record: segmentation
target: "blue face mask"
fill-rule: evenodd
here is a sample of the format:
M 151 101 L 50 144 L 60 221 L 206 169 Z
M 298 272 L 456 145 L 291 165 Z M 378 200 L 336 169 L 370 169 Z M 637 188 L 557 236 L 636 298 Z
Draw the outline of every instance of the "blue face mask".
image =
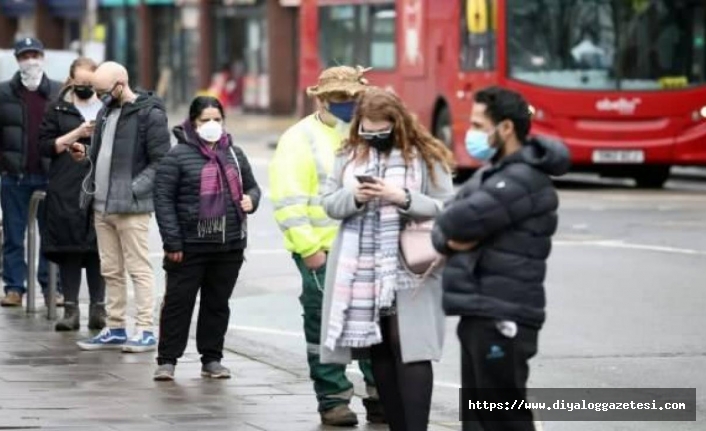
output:
M 342 121 L 346 123 L 350 123 L 352 121 L 356 107 L 356 103 L 353 101 L 348 102 L 341 102 L 343 103 L 329 102 L 328 105 L 328 111 L 334 116 Z
M 489 141 L 489 134 L 479 130 L 468 130 L 465 141 L 467 151 L 471 157 L 480 161 L 486 162 L 491 160 L 497 154 L 497 148 L 490 146 Z

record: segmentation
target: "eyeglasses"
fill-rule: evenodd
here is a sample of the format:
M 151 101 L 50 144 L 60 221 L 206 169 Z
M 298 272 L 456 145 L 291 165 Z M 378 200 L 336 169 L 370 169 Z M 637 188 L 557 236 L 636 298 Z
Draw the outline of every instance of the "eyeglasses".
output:
M 358 134 L 363 140 L 385 139 L 389 138 L 392 132 L 392 127 L 386 130 L 376 131 L 365 131 L 361 123 L 358 130 Z

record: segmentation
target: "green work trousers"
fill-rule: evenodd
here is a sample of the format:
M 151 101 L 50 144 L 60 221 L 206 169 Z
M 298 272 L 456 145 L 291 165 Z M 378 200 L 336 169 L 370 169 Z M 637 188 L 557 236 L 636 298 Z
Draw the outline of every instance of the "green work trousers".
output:
M 325 280 L 325 266 L 317 270 L 311 270 L 306 267 L 301 256 L 295 254 L 293 257 L 301 275 L 302 281 L 302 292 L 299 298 L 303 310 L 304 328 L 310 377 L 314 384 L 320 412 L 328 410 L 340 404 L 348 404 L 353 394 L 353 385 L 346 376 L 346 366 L 339 364 L 321 364 L 319 354 L 323 296 L 323 292 Z M 378 398 L 372 371 L 370 360 L 360 360 L 358 365 L 363 375 L 368 396 L 372 398 Z

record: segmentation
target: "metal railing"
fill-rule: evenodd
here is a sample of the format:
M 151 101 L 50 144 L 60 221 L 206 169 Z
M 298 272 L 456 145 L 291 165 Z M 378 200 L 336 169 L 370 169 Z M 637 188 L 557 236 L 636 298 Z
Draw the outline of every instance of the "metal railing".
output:
M 38 222 L 37 220 L 39 207 L 46 196 L 45 191 L 37 191 L 33 193 L 30 201 L 28 217 L 27 261 L 27 313 L 32 313 L 36 312 L 37 271 L 37 265 L 39 254 L 39 250 L 37 238 L 38 230 Z M 48 273 L 47 312 L 47 319 L 52 320 L 56 319 L 57 315 L 56 305 L 58 269 L 55 263 L 49 262 Z

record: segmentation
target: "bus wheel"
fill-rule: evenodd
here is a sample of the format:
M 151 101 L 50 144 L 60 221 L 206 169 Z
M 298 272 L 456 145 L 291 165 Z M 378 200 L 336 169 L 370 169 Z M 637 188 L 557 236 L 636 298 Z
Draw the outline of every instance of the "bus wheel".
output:
M 453 151 L 453 136 L 452 132 L 450 114 L 447 106 L 443 106 L 437 113 L 435 121 L 434 132 L 434 136 L 445 144 L 449 149 Z
M 670 175 L 670 166 L 652 166 L 650 167 L 643 167 L 633 175 L 638 188 L 649 189 L 655 189 L 662 188 Z

